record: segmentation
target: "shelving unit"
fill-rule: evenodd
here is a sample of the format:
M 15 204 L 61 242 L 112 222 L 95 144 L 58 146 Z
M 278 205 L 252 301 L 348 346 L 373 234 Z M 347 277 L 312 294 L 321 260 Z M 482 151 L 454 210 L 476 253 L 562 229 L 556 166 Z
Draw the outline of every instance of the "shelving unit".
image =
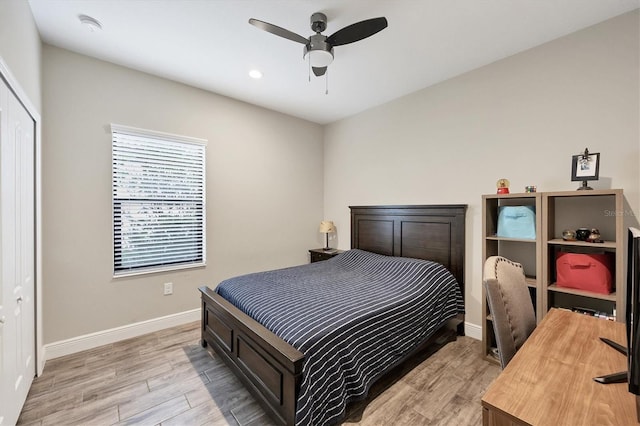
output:
M 538 321 L 542 320 L 542 313 L 539 308 L 542 304 L 542 296 L 539 290 L 542 272 L 540 256 L 541 238 L 540 230 L 542 226 L 540 211 L 542 205 L 540 193 L 523 193 L 521 194 L 507 194 L 503 195 L 491 194 L 482 196 L 483 214 L 482 220 L 483 226 L 483 264 L 488 257 L 498 255 L 506 257 L 523 265 L 524 270 Z M 523 206 L 534 206 L 536 211 L 536 239 L 507 238 L 496 236 L 499 208 L 503 206 Z M 491 348 L 496 346 L 495 335 L 493 329 L 492 318 L 486 300 L 486 293 L 483 285 L 482 290 L 483 346 L 483 355 L 486 359 L 498 363 L 497 359 L 492 354 Z
M 615 315 L 616 321 L 624 321 L 625 316 L 624 293 L 625 293 L 623 243 L 624 237 L 622 216 L 618 213 L 623 211 L 623 191 L 619 189 L 532 193 L 483 195 L 483 255 L 482 265 L 489 256 L 500 255 L 522 264 L 526 275 L 538 323 L 552 307 L 566 308 L 583 307 Z M 562 251 L 581 253 L 613 253 L 615 258 L 613 276 L 615 291 L 610 294 L 600 294 L 582 290 L 559 287 L 555 284 L 556 271 L 555 264 L 556 254 Z M 510 205 L 523 205 L 536 206 L 536 238 L 531 240 L 496 237 L 499 207 Z M 499 362 L 492 354 L 491 348 L 496 346 L 491 315 L 486 302 L 486 295 L 483 285 L 482 294 L 483 339 L 483 356 L 488 360 Z M 593 243 L 578 241 L 566 241 L 562 239 L 562 231 L 581 227 L 599 229 L 604 243 Z
M 570 308 L 583 307 L 615 315 L 617 321 L 623 322 L 625 318 L 624 289 L 624 232 L 622 216 L 618 213 L 623 211 L 623 190 L 593 190 L 544 193 L 542 209 L 546 213 L 543 222 L 543 236 L 542 259 L 543 266 L 542 283 L 543 304 L 547 310 L 552 307 Z M 615 288 L 612 294 L 602 294 L 574 289 L 559 287 L 555 284 L 556 278 L 555 261 L 557 253 L 562 251 L 580 253 L 612 253 L 614 257 L 613 279 Z M 564 241 L 561 237 L 563 229 L 575 229 L 579 227 L 598 228 L 604 243 L 593 243 L 578 241 Z

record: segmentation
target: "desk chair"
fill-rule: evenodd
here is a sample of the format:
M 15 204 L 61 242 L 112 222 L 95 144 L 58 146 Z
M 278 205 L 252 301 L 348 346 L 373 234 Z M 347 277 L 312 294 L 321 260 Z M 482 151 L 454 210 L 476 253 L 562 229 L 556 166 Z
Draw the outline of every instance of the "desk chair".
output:
M 484 266 L 484 283 L 487 300 L 493 321 L 493 325 L 501 366 L 504 369 L 516 352 L 524 343 L 536 326 L 536 319 L 533 305 L 526 282 L 522 265 L 511 261 L 501 256 L 492 256 L 487 259 Z

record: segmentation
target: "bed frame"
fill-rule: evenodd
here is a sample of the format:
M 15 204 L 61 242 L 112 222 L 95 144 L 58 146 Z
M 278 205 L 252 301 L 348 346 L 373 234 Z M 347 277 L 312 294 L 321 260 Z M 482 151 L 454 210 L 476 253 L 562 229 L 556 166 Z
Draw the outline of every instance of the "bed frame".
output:
M 224 360 L 273 419 L 283 424 L 294 425 L 296 403 L 304 358 L 303 354 L 231 304 L 208 287 L 204 286 L 199 288 L 202 294 L 202 346 L 211 349 Z M 437 261 L 447 267 L 456 278 L 464 295 L 465 205 L 423 205 L 419 206 L 351 206 L 351 247 L 391 256 L 403 256 Z M 403 359 L 407 359 L 439 340 L 455 340 L 455 332 L 463 334 L 464 316 L 460 315 Z

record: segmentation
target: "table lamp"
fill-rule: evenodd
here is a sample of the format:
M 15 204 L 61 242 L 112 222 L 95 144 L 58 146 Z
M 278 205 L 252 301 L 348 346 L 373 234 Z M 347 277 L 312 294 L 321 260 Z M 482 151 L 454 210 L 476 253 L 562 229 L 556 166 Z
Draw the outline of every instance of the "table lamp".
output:
M 331 221 L 321 221 L 319 228 L 319 232 L 322 233 L 326 234 L 326 245 L 323 250 L 327 251 L 330 250 L 328 242 L 329 238 L 329 233 L 335 232 L 336 230 L 334 223 Z

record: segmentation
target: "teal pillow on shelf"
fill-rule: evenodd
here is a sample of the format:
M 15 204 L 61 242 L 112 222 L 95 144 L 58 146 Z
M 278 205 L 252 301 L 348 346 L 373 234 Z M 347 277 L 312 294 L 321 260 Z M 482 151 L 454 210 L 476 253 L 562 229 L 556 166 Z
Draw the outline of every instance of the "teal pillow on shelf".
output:
M 536 239 L 536 233 L 535 206 L 500 206 L 499 210 L 497 232 L 497 237 L 503 237 L 523 239 Z

